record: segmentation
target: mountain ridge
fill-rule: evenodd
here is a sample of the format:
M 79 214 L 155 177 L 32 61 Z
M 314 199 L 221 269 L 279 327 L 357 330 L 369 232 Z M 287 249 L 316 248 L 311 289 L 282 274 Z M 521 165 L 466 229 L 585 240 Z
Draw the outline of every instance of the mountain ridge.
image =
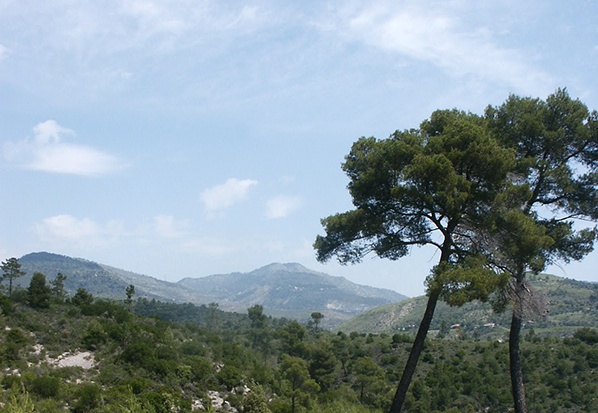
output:
M 320 312 L 325 315 L 327 325 L 335 325 L 355 315 L 379 306 L 401 301 L 407 297 L 391 290 L 355 284 L 345 278 L 314 271 L 298 263 L 272 263 L 246 273 L 215 274 L 197 278 L 185 277 L 175 283 L 140 274 L 84 259 L 46 252 L 33 252 L 25 255 L 18 260 L 28 275 L 17 280 L 16 284 L 26 288 L 33 273 L 37 271 L 44 273 L 50 282 L 59 272 L 66 276 L 65 288 L 71 295 L 79 288 L 84 288 L 97 297 L 117 299 L 124 299 L 126 287 L 131 284 L 135 286 L 136 296 L 169 302 L 190 303 L 198 305 L 216 303 L 225 311 L 245 312 L 248 307 L 257 304 L 264 306 L 264 312 L 270 315 L 308 321 L 312 312 Z

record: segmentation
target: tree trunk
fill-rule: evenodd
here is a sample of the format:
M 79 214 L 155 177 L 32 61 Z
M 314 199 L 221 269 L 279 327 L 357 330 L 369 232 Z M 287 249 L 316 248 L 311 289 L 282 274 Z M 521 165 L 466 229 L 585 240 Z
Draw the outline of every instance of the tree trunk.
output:
M 391 406 L 389 413 L 400 413 L 405 400 L 406 395 L 418 362 L 419 357 L 423 349 L 426 337 L 429 330 L 434 313 L 440 294 L 440 289 L 438 288 L 430 292 L 425 312 L 421 322 L 416 336 L 409 356 Z
M 521 294 L 523 287 L 522 282 L 518 281 L 516 285 L 516 307 L 513 313 L 510 330 L 509 339 L 509 347 L 510 369 L 512 392 L 514 403 L 515 413 L 527 413 L 524 382 L 523 380 L 522 365 L 520 350 L 520 339 L 522 323 L 522 298 Z

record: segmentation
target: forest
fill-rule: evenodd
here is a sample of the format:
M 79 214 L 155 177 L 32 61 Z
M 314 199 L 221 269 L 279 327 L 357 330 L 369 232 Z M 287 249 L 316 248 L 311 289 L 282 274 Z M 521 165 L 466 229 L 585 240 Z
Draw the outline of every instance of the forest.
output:
M 1 298 L 0 380 L 2 387 L 2 412 L 192 412 L 327 412 L 372 413 L 388 411 L 405 360 L 413 343 L 413 336 L 404 333 L 376 335 L 325 331 L 320 328 L 321 314 L 315 311 L 309 323 L 268 317 L 259 305 L 248 308 L 246 314 L 223 312 L 216 305 L 171 304 L 134 297 L 134 288 L 123 292 L 123 300 L 98 299 L 82 289 L 69 298 L 56 282 L 46 284 L 44 275 L 39 272 L 28 289 L 16 289 Z M 407 396 L 404 409 L 411 412 L 512 412 L 508 367 L 508 348 L 505 342 L 469 338 L 456 330 L 440 338 L 427 338 L 421 362 Z M 529 406 L 533 412 L 589 412 L 598 410 L 596 371 L 598 367 L 598 330 L 584 326 L 568 337 L 540 336 L 529 331 L 521 342 Z M 59 362 L 77 354 L 87 356 L 89 365 L 64 365 Z M 34 280 L 42 280 L 36 287 Z

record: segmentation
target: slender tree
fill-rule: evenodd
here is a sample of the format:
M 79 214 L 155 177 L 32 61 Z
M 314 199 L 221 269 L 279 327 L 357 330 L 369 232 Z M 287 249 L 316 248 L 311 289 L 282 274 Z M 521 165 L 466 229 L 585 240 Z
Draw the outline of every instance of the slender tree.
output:
M 512 185 L 495 205 L 496 211 L 490 215 L 494 232 L 487 243 L 497 265 L 510 274 L 509 296 L 514 305 L 509 339 L 510 370 L 515 413 L 527 412 L 520 350 L 519 345 L 523 318 L 528 310 L 537 306 L 539 299 L 526 283 L 526 273 L 537 273 L 556 260 L 568 261 L 581 259 L 592 250 L 597 233 L 595 226 L 578 229 L 577 222 L 598 219 L 598 112 L 590 113 L 582 102 L 571 99 L 566 90 L 559 89 L 545 100 L 510 96 L 504 104 L 498 107 L 487 107 L 486 114 L 492 135 L 504 145 L 516 151 L 517 166 L 511 175 Z
M 296 407 L 298 403 L 305 404 L 309 401 L 310 395 L 317 392 L 319 388 L 318 384 L 310 376 L 308 368 L 308 363 L 304 360 L 300 358 L 291 356 L 284 354 L 282 357 L 281 367 L 282 377 L 288 386 L 288 390 L 287 393 L 291 401 L 291 413 L 295 413 Z
M 133 284 L 129 284 L 125 289 L 126 299 L 126 304 L 130 306 L 132 303 L 133 297 L 135 294 L 135 287 Z
M 311 315 L 312 320 L 314 328 L 314 331 L 318 332 L 319 330 L 319 326 L 321 322 L 325 317 L 321 312 L 312 312 Z
M 418 130 L 396 131 L 389 139 L 361 138 L 353 146 L 342 167 L 351 180 L 348 186 L 355 209 L 327 217 L 321 221 L 327 235 L 317 237 L 314 245 L 318 260 L 325 261 L 334 256 L 343 264 L 359 262 L 367 253 L 373 253 L 382 258 L 397 260 L 407 255 L 413 246 L 433 246 L 440 252 L 439 261 L 427 279 L 428 303 L 390 409 L 393 413 L 400 412 L 426 338 L 438 300 L 444 298 L 452 304 L 460 304 L 476 298 L 484 299 L 503 279 L 487 268 L 471 240 L 472 223 L 489 210 L 497 192 L 504 187 L 507 174 L 514 164 L 514 152 L 503 148 L 487 134 L 484 120 L 479 116 L 454 110 L 434 112 L 429 120 L 423 122 Z
M 26 274 L 25 272 L 21 270 L 21 265 L 18 261 L 18 259 L 13 257 L 3 261 L 0 267 L 3 272 L 3 278 L 9 279 L 9 297 L 13 296 L 12 295 L 13 280 Z
M 66 297 L 66 293 L 64 288 L 64 284 L 67 278 L 66 276 L 59 272 L 55 278 L 50 282 L 52 294 L 58 302 L 63 302 L 65 297 Z
M 251 341 L 254 348 L 259 348 L 266 352 L 268 347 L 270 338 L 269 332 L 267 328 L 268 324 L 268 316 L 263 311 L 263 306 L 255 304 L 247 309 L 249 318 L 251 322 L 251 328 L 249 332 Z

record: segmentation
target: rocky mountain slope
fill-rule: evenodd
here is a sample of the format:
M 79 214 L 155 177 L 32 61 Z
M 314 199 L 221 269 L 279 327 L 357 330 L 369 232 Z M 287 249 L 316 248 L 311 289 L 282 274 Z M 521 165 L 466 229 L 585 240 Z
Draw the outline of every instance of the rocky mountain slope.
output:
M 354 284 L 341 277 L 335 277 L 310 270 L 296 263 L 271 264 L 248 273 L 237 273 L 196 278 L 186 278 L 177 283 L 188 289 L 208 297 L 212 301 L 217 302 L 223 307 L 240 311 L 254 304 L 260 304 L 276 315 L 292 318 L 310 317 L 306 312 L 320 311 L 328 317 L 345 319 L 383 305 L 404 300 L 406 297 L 393 291 Z

